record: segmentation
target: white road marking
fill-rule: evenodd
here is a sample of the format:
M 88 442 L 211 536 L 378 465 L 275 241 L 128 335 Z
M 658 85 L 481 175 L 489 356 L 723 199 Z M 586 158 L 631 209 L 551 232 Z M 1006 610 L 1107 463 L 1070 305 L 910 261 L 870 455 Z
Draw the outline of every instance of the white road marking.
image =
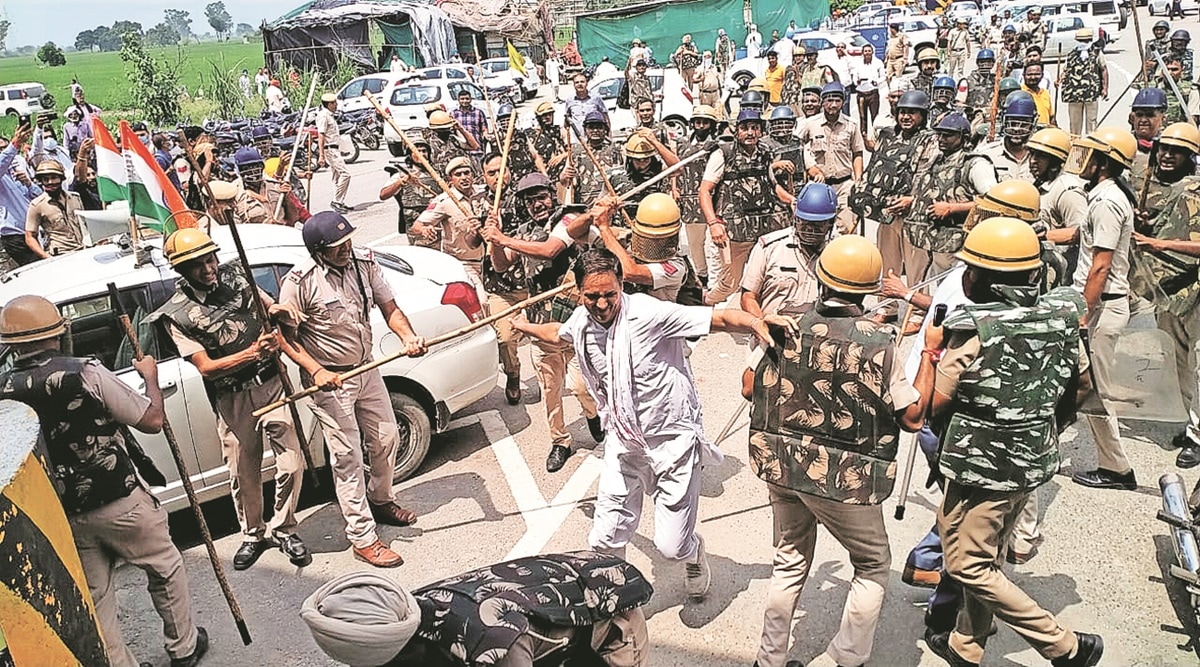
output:
M 498 411 L 492 410 L 456 419 L 447 426 L 447 431 L 478 424 L 482 427 L 507 481 L 517 506 L 526 525 L 526 531 L 507 555 L 505 560 L 538 554 L 556 533 L 581 500 L 588 495 L 603 466 L 599 458 L 590 453 L 586 454 L 584 460 L 551 502 L 546 501 L 527 463 Z

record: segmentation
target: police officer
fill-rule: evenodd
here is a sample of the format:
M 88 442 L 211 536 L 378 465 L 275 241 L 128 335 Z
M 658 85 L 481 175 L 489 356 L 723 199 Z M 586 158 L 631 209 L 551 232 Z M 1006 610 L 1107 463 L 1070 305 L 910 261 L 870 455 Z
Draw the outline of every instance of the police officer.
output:
M 536 173 L 528 175 L 517 184 L 516 231 L 511 234 L 505 232 L 506 224 L 487 224 L 482 233 L 490 245 L 489 257 L 494 269 L 504 273 L 515 263 L 522 263 L 529 293 L 536 294 L 555 288 L 570 279 L 570 268 L 578 252 L 578 246 L 590 244 L 591 213 L 577 214 L 571 208 L 559 207 L 550 180 Z M 572 436 L 565 426 L 562 398 L 563 387 L 568 387 L 579 401 L 591 435 L 597 443 L 605 437 L 595 403 L 582 384 L 570 344 L 553 344 L 534 339 L 531 354 L 545 403 L 551 444 L 546 463 L 547 472 L 561 471 L 571 453 Z M 577 305 L 575 297 L 560 295 L 531 308 L 525 315 L 533 323 L 565 322 Z
M 640 127 L 626 140 L 624 152 L 625 157 L 620 166 L 610 172 L 609 179 L 618 194 L 622 193 L 647 181 L 662 173 L 665 165 L 672 165 L 678 162 L 678 158 L 674 152 L 660 141 L 649 128 Z M 649 186 L 645 192 L 669 193 L 671 188 L 670 180 L 664 178 Z M 636 213 L 637 202 L 625 202 L 625 209 L 631 220 Z
M 1054 245 L 1065 261 L 1066 271 L 1060 279 L 1055 281 L 1054 287 L 1071 281 L 1078 259 L 1079 231 L 1087 217 L 1087 198 L 1083 188 L 1083 181 L 1074 174 L 1067 173 L 1063 167 L 1071 151 L 1071 137 L 1064 131 L 1057 128 L 1046 128 L 1033 134 L 1026 145 L 1030 152 L 1029 167 L 1040 196 L 1039 220 L 1044 226 L 1043 238 Z
M 795 197 L 774 181 L 773 168 L 786 166 L 774 163 L 770 150 L 761 145 L 763 123 L 760 114 L 754 110 L 741 110 L 737 118 L 735 142 L 712 153 L 707 162 L 699 191 L 699 202 L 708 226 L 706 249 L 709 271 L 709 289 L 705 296 L 705 303 L 711 305 L 722 302 L 737 290 L 748 255 L 758 237 L 781 228 L 786 224 L 785 210 L 780 203 L 790 207 Z M 856 132 L 858 128 L 846 121 Z
M 1194 58 L 1192 49 L 1188 46 L 1190 42 L 1190 34 L 1187 30 L 1181 29 L 1177 29 L 1170 35 L 1170 47 L 1168 52 L 1163 54 L 1164 58 L 1169 55 L 1174 55 L 1179 57 L 1183 68 L 1182 79 L 1190 81 L 1193 75 L 1193 64 Z
M 1156 51 L 1160 54 L 1164 55 L 1168 53 L 1171 45 L 1171 40 L 1166 36 L 1170 30 L 1170 25 L 1168 21 L 1159 19 L 1153 26 L 1152 31 L 1153 37 L 1145 42 L 1144 47 L 1144 52 L 1149 60 L 1154 60 L 1151 55 L 1152 51 Z
M 779 106 L 771 110 L 768 121 L 769 127 L 769 136 L 763 139 L 765 146 L 770 149 L 777 159 L 786 160 L 793 164 L 793 170 L 778 172 L 776 177 L 792 195 L 797 195 L 805 182 L 806 171 L 804 158 L 805 146 L 796 133 L 797 120 L 795 112 L 789 106 Z
M 966 79 L 966 93 L 965 104 L 971 117 L 974 121 L 978 114 L 985 113 L 990 110 L 993 95 L 995 91 L 995 51 L 990 48 L 981 48 L 976 54 L 976 68 Z
M 1030 169 L 1030 155 L 1026 145 L 1035 125 L 1037 113 L 1035 102 L 1029 94 L 1023 91 L 1015 91 L 1005 100 L 1003 122 L 1001 126 L 1001 138 L 979 148 L 979 152 L 989 158 L 995 168 L 998 181 L 1020 180 L 1032 183 L 1033 179 Z
M 863 236 L 845 235 L 831 241 L 821 253 L 815 271 L 821 286 L 820 301 L 780 312 L 796 317 L 798 333 L 788 332 L 780 354 L 765 355 L 755 368 L 753 385 L 742 394 L 752 401 L 749 452 L 756 474 L 767 483 L 773 513 L 775 553 L 756 665 L 760 667 L 783 667 L 787 657 L 795 609 L 813 562 L 818 525 L 823 525 L 848 552 L 854 573 L 839 631 L 825 651 L 838 665 L 860 665 L 868 662 L 890 572 L 891 557 L 881 504 L 891 494 L 895 480 L 895 460 L 901 427 L 914 431 L 924 422 L 917 395 L 894 357 L 897 330 L 863 315 L 862 300 L 880 286 L 882 262 L 879 252 Z M 828 390 L 830 376 L 836 378 L 837 390 Z
M 474 173 L 470 159 L 465 157 L 453 158 L 447 165 L 445 172 L 450 188 L 434 197 L 424 212 L 420 214 L 410 229 L 412 235 L 424 238 L 425 242 L 460 261 L 480 294 L 481 302 L 486 302 L 486 297 L 482 290 L 481 263 L 484 253 L 479 217 L 480 213 L 486 213 L 486 207 L 476 211 L 474 200 L 480 189 L 474 182 Z
M 259 124 L 252 127 L 250 132 L 251 136 L 251 145 L 265 158 L 274 157 L 278 152 L 274 146 L 270 129 L 265 125 Z
M 415 157 L 411 155 L 407 155 L 400 159 L 393 161 L 383 169 L 392 177 L 381 189 L 379 196 L 381 201 L 390 197 L 395 199 L 398 206 L 397 231 L 402 234 L 408 234 L 410 227 L 426 209 L 431 199 L 438 194 L 438 186 Z M 410 140 L 422 158 L 428 159 L 429 145 L 423 134 L 413 133 Z M 415 245 L 422 239 L 413 235 L 409 235 L 409 242 Z
M 350 174 L 340 150 L 340 137 L 337 120 L 334 114 L 337 108 L 337 98 L 335 93 L 324 93 L 321 98 L 321 108 L 317 114 L 316 126 L 318 139 L 319 166 L 329 165 L 336 193 L 329 207 L 338 212 L 345 213 L 352 209 L 344 202 L 351 180 Z
M 507 169 L 513 174 L 513 178 L 517 180 L 526 175 L 535 171 L 543 171 L 537 164 L 537 153 L 534 149 L 532 138 L 529 131 L 514 127 L 511 142 L 508 147 L 508 156 Z M 508 130 L 508 124 L 515 121 L 514 107 L 510 104 L 502 104 L 496 112 L 497 136 L 497 144 L 494 150 L 499 151 L 503 149 Z
M 588 156 L 588 151 L 581 148 L 571 151 L 571 158 L 559 178 L 559 182 L 572 189 L 575 202 L 585 203 L 594 201 L 607 192 L 603 178 Z M 621 146 L 610 141 L 608 121 L 600 112 L 589 112 L 583 121 L 584 133 L 588 149 L 600 164 L 600 168 L 606 172 L 620 166 L 623 160 Z
M 705 167 L 705 161 L 697 159 L 681 167 L 674 180 L 673 198 L 677 201 L 682 214 L 683 232 L 686 238 L 686 255 L 701 285 L 707 284 L 709 274 L 704 248 L 707 229 L 703 212 L 699 204 L 699 190 Z M 678 157 L 685 159 L 701 151 L 711 152 L 718 149 L 717 112 L 714 108 L 704 105 L 696 105 L 691 119 L 692 133 L 678 143 Z
M 821 101 L 822 85 L 808 84 L 801 89 L 801 94 L 800 105 L 801 113 L 804 118 L 811 118 L 821 113 Z
M 241 147 L 235 153 L 234 158 L 243 187 L 237 190 L 233 200 L 233 209 L 238 221 L 248 223 L 282 224 L 290 226 L 303 222 L 305 218 L 298 201 L 293 197 L 288 196 L 291 191 L 290 185 L 277 182 L 268 183 L 264 178 L 264 160 L 255 147 Z M 278 218 L 274 217 L 280 196 L 285 199 Z M 210 182 L 210 188 L 215 185 L 219 182 Z M 214 189 L 214 197 L 218 196 Z
M 428 156 L 432 164 L 436 166 L 446 164 L 457 156 L 470 158 L 475 153 L 482 151 L 482 147 L 472 133 L 465 130 L 450 114 L 439 107 L 428 114 L 428 127 L 425 131 L 425 137 L 429 147 Z M 472 167 L 476 166 L 472 158 Z
M 499 227 L 506 233 L 515 233 L 518 220 L 516 214 L 516 198 L 510 187 L 511 175 L 507 170 L 503 175 L 499 172 L 503 156 L 494 152 L 485 156 L 482 163 L 485 188 L 475 194 L 474 209 L 486 213 L 485 223 Z M 522 264 L 518 262 L 510 266 L 504 271 L 497 271 L 491 261 L 490 255 L 485 252 L 481 267 L 482 284 L 487 296 L 488 311 L 500 313 L 528 297 L 527 285 Z M 519 349 L 520 337 L 511 326 L 511 318 L 504 318 L 495 323 L 502 372 L 506 375 L 505 396 L 509 405 L 518 405 L 522 396 Z M 492 209 L 497 188 L 502 190 L 499 209 L 493 217 Z
M 1032 491 L 1055 475 L 1060 465 L 1055 412 L 1061 400 L 1075 400 L 1066 390 L 1078 370 L 1078 320 L 1085 309 L 1077 293 L 1062 287 L 1039 297 L 1036 282 L 1040 266 L 1038 236 L 1027 223 L 1012 218 L 998 217 L 982 221 L 972 229 L 956 256 L 967 264 L 964 286 L 972 304 L 953 312 L 942 327 L 928 326 L 915 383 L 922 412 L 929 406 L 934 420 L 941 423 L 939 469 L 947 483 L 937 519 L 948 575 L 962 585 L 966 599 L 951 632 L 925 631 L 928 648 L 952 665 L 980 664 L 994 616 L 1014 627 L 1033 648 L 1057 667 L 1094 666 L 1103 654 L 1103 642 L 1098 635 L 1071 632 L 1005 577 L 999 562 L 999 550 Z
M 1093 378 L 1102 403 L 1113 399 L 1111 374 L 1115 368 L 1116 342 L 1128 322 L 1130 313 L 1129 288 L 1130 243 L 1135 219 L 1134 197 L 1120 177 L 1133 161 L 1137 141 L 1128 131 L 1110 127 L 1100 127 L 1094 132 L 1076 141 L 1067 165 L 1084 180 L 1088 199 L 1088 213 L 1080 234 L 1080 256 L 1073 280 L 1073 288 L 1082 294 L 1086 304 L 1086 319 L 1081 319 L 1088 331 Z M 1087 418 L 1096 446 L 1098 467 L 1094 470 L 1076 472 L 1072 478 L 1076 483 L 1094 488 L 1134 490 L 1137 486 L 1134 472 L 1123 452 L 1116 415 L 1090 413 Z
M 784 70 L 782 90 L 780 96 L 781 104 L 787 106 L 796 114 L 800 114 L 800 104 L 803 85 L 803 77 L 805 69 L 804 46 L 798 45 L 793 48 L 792 61 Z
M 1108 98 L 1109 77 L 1102 44 L 1095 40 L 1091 28 L 1080 28 L 1075 32 L 1076 45 L 1067 56 L 1059 84 L 1063 101 L 1067 104 L 1071 134 L 1077 135 L 1094 131 L 1097 120 L 1098 98 Z
M 619 241 L 610 224 L 612 212 L 622 204 L 615 198 L 601 198 L 591 211 L 593 222 L 605 247 L 617 257 L 621 264 L 624 291 L 628 293 L 645 293 L 664 301 L 675 302 L 686 277 L 688 268 L 686 261 L 679 253 L 680 209 L 670 195 L 663 193 L 651 193 L 642 198 L 633 217 L 628 251 Z
M 938 151 L 936 134 L 926 127 L 930 102 L 928 95 L 921 91 L 907 91 L 895 103 L 897 126 L 879 130 L 879 139 L 866 170 L 863 183 L 857 188 L 850 201 L 851 210 L 869 220 L 878 223 L 877 246 L 883 258 L 884 272 L 902 275 L 904 266 L 901 242 L 902 237 L 900 221 L 883 211 L 898 198 L 909 194 L 916 173 L 926 168 Z
M 895 22 L 889 25 L 889 34 L 884 59 L 886 66 L 886 75 L 889 87 L 895 79 L 902 77 L 908 63 L 910 43 L 908 38 L 903 31 L 903 23 Z
M 1196 177 L 1194 159 L 1200 151 L 1200 132 L 1190 123 L 1176 123 L 1164 129 L 1155 149 L 1154 174 L 1151 190 L 1157 190 L 1153 204 L 1148 196 L 1146 206 L 1138 211 L 1133 237 L 1137 247 L 1130 275 L 1130 288 L 1140 297 L 1154 302 L 1158 327 L 1169 335 L 1175 344 L 1176 369 L 1182 397 L 1188 409 L 1189 418 L 1185 430 L 1172 438 L 1171 445 L 1182 448 L 1176 459 L 1176 465 L 1183 469 L 1200 465 L 1200 410 L 1196 409 L 1200 372 L 1196 365 L 1195 352 L 1200 333 L 1195 324 L 1200 293 L 1197 281 L 1198 262 L 1193 243 L 1196 222 L 1200 217 L 1200 178 Z
M 568 157 L 568 129 L 554 125 L 555 108 L 551 102 L 546 101 L 539 104 L 535 110 L 537 126 L 532 135 L 532 148 L 540 169 L 553 181 L 557 181 L 566 166 Z
M 193 667 L 207 651 L 209 642 L 205 629 L 194 625 L 191 596 L 182 556 L 170 538 L 167 513 L 138 478 L 145 457 L 128 427 L 147 434 L 161 431 L 165 417 L 156 361 L 148 355 L 131 363 L 145 382 L 145 394 L 134 391 L 97 360 L 71 357 L 61 352 L 61 338 L 68 333 L 68 324 L 54 304 L 40 296 L 27 295 L 15 298 L 0 310 L 0 340 L 16 354 L 11 369 L 0 375 L 0 398 L 24 402 L 37 412 L 46 446 L 47 472 L 53 478 L 88 585 L 111 665 L 118 667 L 137 667 L 139 663 L 121 637 L 115 576 L 121 560 L 146 572 L 149 593 L 162 620 L 166 649 L 174 667 Z
M 995 170 L 986 156 L 970 152 L 967 147 L 970 124 L 962 114 L 956 112 L 946 115 L 935 129 L 938 136 L 939 152 L 927 168 L 916 175 L 911 193 L 885 209 L 885 213 L 897 216 L 905 215 L 903 247 L 905 272 L 912 283 L 924 279 L 926 270 L 932 265 L 934 274 L 949 268 L 965 234 L 962 226 L 978 195 L 989 190 L 996 182 Z
M 851 233 L 856 227 L 855 216 L 847 204 L 853 187 L 862 180 L 864 143 L 860 127 L 844 114 L 845 88 L 840 82 L 834 82 L 826 85 L 822 92 L 822 114 L 807 120 L 799 133 L 800 141 L 806 145 L 804 164 L 809 178 L 828 184 L 837 192 L 839 202 L 838 233 Z
M 488 664 L 519 667 L 547 664 L 574 664 L 643 667 L 650 646 L 642 607 L 654 593 L 652 587 L 637 569 L 621 559 L 595 552 L 582 551 L 522 558 L 485 567 L 410 591 L 391 580 L 365 573 L 342 575 L 319 588 L 304 601 L 300 613 L 318 646 L 335 661 L 351 665 L 389 665 L 393 667 L 449 667 Z M 485 622 L 498 607 L 504 607 L 504 623 Z M 592 606 L 597 598 L 605 604 Z
M 1155 78 L 1155 85 L 1168 92 L 1168 104 L 1165 116 L 1166 123 L 1184 122 L 1185 121 L 1194 122 L 1197 117 L 1197 109 L 1200 109 L 1200 98 L 1197 98 L 1192 81 L 1182 76 L 1182 59 L 1177 53 L 1171 53 L 1163 59 L 1167 69 L 1160 76 Z
M 336 493 L 354 556 L 376 567 L 396 567 L 404 560 L 379 539 L 375 522 L 404 526 L 416 522 L 416 514 L 395 504 L 392 481 L 399 442 L 398 427 L 388 391 L 377 369 L 343 380 L 340 375 L 371 360 L 374 343 L 369 313 L 376 305 L 410 357 L 425 352 L 424 338 L 416 336 L 406 316 L 397 306 L 390 285 L 370 255 L 354 249 L 350 239 L 354 229 L 339 213 L 327 211 L 314 215 L 303 227 L 303 240 L 312 258 L 290 270 L 281 288 L 280 305 L 299 312 L 302 318 L 284 325 L 284 348 L 301 368 L 303 382 L 323 390 L 313 395 L 312 411 L 322 428 L 331 458 Z M 364 479 L 363 450 L 371 460 L 369 479 Z
M 931 47 L 927 47 L 920 50 L 917 55 L 918 72 L 910 77 L 911 89 L 916 90 L 921 90 L 932 97 L 934 79 L 940 64 L 937 50 Z
M 84 247 L 83 231 L 77 213 L 82 207 L 82 202 L 78 194 L 65 188 L 65 170 L 57 160 L 44 159 L 37 165 L 34 178 L 42 187 L 43 191 L 29 202 L 24 222 L 24 234 L 26 245 L 30 252 L 43 259 L 79 250 Z M 43 249 L 38 234 L 45 234 L 48 245 Z M 36 185 L 29 190 L 36 192 Z
M 966 16 L 960 15 L 955 21 L 956 27 L 950 31 L 947 37 L 948 47 L 948 74 L 955 79 L 960 79 L 965 73 L 967 64 L 970 54 L 971 37 L 968 28 L 969 21 Z
M 146 320 L 161 322 L 179 351 L 200 372 L 217 416 L 217 430 L 230 476 L 230 490 L 244 540 L 232 559 L 235 570 L 246 570 L 266 551 L 277 546 L 297 567 L 311 564 L 311 556 L 295 531 L 297 524 L 295 512 L 300 495 L 304 460 L 288 408 L 282 406 L 258 418 L 252 412 L 285 396 L 274 359 L 280 348 L 278 331 L 264 331 L 251 290 L 260 289 L 246 278 L 239 262 L 218 263 L 218 246 L 201 230 L 184 228 L 170 235 L 164 245 L 165 256 L 180 276 L 171 299 Z M 263 521 L 262 466 L 264 437 L 268 440 L 276 465 L 274 515 L 269 524 Z M 261 289 L 259 293 L 272 315 L 288 312 Z
M 1134 99 L 1128 119 L 1131 131 L 1136 139 L 1137 150 L 1128 176 L 1131 181 L 1140 183 L 1149 167 L 1149 159 L 1154 143 L 1165 124 L 1165 114 L 1168 103 L 1166 93 L 1160 88 L 1150 87 L 1139 90 Z
M 929 112 L 930 122 L 935 125 L 945 115 L 954 110 L 957 91 L 957 82 L 953 77 L 946 75 L 940 75 L 935 78 L 932 86 L 931 105 Z
M 747 262 L 741 283 L 740 305 L 743 310 L 757 317 L 778 312 L 785 308 L 814 303 L 817 297 L 816 259 L 828 241 L 837 215 L 837 197 L 833 189 L 824 183 L 807 183 L 801 191 L 794 206 L 793 226 L 761 236 L 756 242 Z

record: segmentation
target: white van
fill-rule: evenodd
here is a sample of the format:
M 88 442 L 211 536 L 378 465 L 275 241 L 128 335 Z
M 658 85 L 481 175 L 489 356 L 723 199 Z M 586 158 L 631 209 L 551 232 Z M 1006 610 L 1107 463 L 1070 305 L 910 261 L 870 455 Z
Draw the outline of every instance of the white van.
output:
M 0 111 L 9 116 L 30 115 L 53 110 L 53 96 L 48 96 L 44 85 L 40 83 L 18 83 L 0 86 Z

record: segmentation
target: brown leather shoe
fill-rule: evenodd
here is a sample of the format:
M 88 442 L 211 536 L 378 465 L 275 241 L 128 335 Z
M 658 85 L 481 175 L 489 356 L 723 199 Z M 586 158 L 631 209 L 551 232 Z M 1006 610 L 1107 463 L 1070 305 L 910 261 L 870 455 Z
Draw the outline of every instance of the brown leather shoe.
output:
M 941 572 L 938 570 L 930 570 L 918 569 L 911 565 L 906 565 L 902 574 L 902 581 L 910 586 L 932 588 L 936 587 L 939 583 L 941 578 Z
M 415 524 L 417 520 L 417 516 L 414 512 L 401 507 L 393 502 L 383 504 L 369 503 L 373 518 L 379 523 L 394 526 L 404 527 Z
M 381 540 L 376 540 L 374 543 L 363 548 L 353 547 L 353 551 L 354 557 L 376 567 L 385 568 L 397 567 L 403 564 L 403 558 L 398 554 L 383 544 Z

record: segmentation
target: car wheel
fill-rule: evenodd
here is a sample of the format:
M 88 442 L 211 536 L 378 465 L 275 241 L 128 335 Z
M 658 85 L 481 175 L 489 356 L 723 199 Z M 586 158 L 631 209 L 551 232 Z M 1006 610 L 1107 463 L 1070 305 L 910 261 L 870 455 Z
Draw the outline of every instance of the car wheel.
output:
M 733 78 L 742 91 L 746 90 L 753 79 L 753 75 L 748 72 L 740 72 L 733 77 Z
M 686 138 L 688 133 L 688 124 L 681 118 L 677 116 L 673 116 L 668 118 L 664 119 L 663 123 L 668 129 L 673 139 L 677 139 Z
M 432 429 L 429 417 L 420 403 L 408 395 L 398 392 L 390 392 L 390 399 L 398 424 L 399 438 L 393 478 L 395 484 L 414 474 L 426 457 L 430 448 Z

